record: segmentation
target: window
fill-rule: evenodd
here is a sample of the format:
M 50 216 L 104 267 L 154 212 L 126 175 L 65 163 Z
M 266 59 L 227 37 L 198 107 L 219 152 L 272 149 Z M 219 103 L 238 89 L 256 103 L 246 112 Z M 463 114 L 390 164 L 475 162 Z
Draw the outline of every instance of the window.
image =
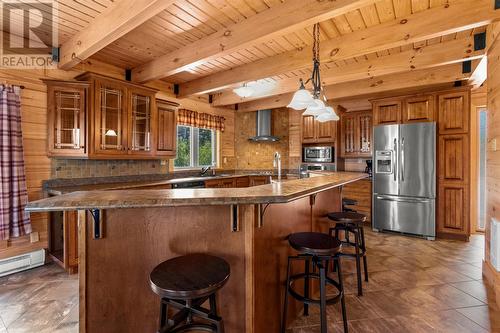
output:
M 174 168 L 196 168 L 206 166 L 214 165 L 216 160 L 216 130 L 204 129 L 195 127 L 178 125 L 177 128 L 177 154 L 174 163 Z

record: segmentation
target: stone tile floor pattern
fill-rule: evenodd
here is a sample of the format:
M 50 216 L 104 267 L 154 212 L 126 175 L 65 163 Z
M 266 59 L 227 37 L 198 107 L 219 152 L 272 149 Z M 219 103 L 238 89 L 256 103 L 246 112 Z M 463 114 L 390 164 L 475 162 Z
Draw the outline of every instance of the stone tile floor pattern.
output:
M 469 243 L 439 240 L 434 242 L 391 234 L 379 234 L 366 230 L 370 281 L 363 284 L 364 296 L 357 297 L 354 261 L 346 258 L 342 261 L 345 276 L 346 298 L 350 332 L 500 332 L 500 309 L 494 301 L 492 291 L 482 282 L 481 265 L 484 249 L 484 236 L 474 235 Z M 78 282 L 77 275 L 70 276 L 55 264 L 50 264 L 32 270 L 0 278 L 0 333 L 41 332 L 69 333 L 78 332 Z M 299 317 L 291 325 L 287 333 L 319 333 L 319 310 L 313 306 L 308 317 Z M 328 306 L 329 332 L 343 332 L 339 305 Z
M 443 240 L 429 241 L 392 234 L 370 232 L 366 229 L 368 260 L 369 282 L 363 282 L 363 296 L 357 296 L 357 289 L 354 260 L 346 258 L 342 261 L 344 274 L 349 332 L 405 332 L 448 332 L 452 333 L 465 332 L 477 333 L 482 332 L 500 332 L 500 307 L 495 303 L 493 291 L 483 283 L 481 268 L 484 250 L 484 237 L 480 235 L 473 235 L 470 242 L 448 241 Z M 301 316 L 290 325 L 287 333 L 320 333 L 318 307 L 310 307 L 310 315 L 306 317 Z M 327 308 L 329 332 L 343 332 L 340 305 L 332 305 Z

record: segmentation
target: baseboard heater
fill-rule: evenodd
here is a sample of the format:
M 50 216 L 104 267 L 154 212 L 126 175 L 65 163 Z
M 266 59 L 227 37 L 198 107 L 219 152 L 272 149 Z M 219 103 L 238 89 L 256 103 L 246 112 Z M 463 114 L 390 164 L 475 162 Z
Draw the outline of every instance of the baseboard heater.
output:
M 36 267 L 43 265 L 45 261 L 45 251 L 42 249 L 30 253 L 16 256 L 5 259 L 0 260 L 0 277 Z

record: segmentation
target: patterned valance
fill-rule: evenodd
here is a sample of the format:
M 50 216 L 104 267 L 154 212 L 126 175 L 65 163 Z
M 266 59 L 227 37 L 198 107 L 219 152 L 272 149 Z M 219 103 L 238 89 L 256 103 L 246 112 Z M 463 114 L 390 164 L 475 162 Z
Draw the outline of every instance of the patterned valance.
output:
M 223 132 L 225 128 L 224 122 L 225 118 L 221 116 L 217 116 L 206 113 L 202 113 L 186 109 L 179 109 L 177 121 L 179 125 L 183 125 L 196 127 L 210 129 L 219 130 Z

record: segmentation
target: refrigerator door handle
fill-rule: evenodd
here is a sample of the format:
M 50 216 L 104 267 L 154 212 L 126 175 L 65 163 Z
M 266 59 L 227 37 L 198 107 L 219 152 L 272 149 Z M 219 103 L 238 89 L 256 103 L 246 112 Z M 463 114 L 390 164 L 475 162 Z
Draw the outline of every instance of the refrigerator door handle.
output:
M 431 202 L 431 199 L 423 198 L 414 198 L 402 197 L 390 196 L 380 195 L 376 195 L 376 199 L 380 200 L 389 201 L 401 202 L 416 203 L 424 203 Z
M 396 167 L 397 157 L 397 140 L 395 137 L 394 142 L 394 151 L 392 163 L 393 165 L 393 173 L 394 181 L 397 181 L 397 171 Z
M 404 177 L 405 169 L 405 163 L 404 148 L 404 144 L 405 140 L 404 137 L 402 137 L 401 142 L 401 181 L 403 182 L 405 181 Z

